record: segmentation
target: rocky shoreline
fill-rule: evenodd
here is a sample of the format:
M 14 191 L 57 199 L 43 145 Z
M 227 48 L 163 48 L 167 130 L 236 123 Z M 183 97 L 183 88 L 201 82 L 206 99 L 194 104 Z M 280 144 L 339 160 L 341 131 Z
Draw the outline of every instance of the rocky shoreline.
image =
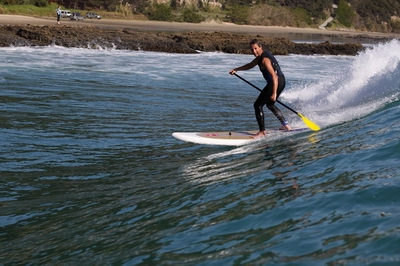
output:
M 218 31 L 210 32 L 183 32 L 179 33 L 163 32 L 145 32 L 133 30 L 128 28 L 122 29 L 114 29 L 102 28 L 91 26 L 83 26 L 49 25 L 45 26 L 29 25 L 0 25 L 0 47 L 21 46 L 43 46 L 56 45 L 66 47 L 97 49 L 137 50 L 172 53 L 177 53 L 220 52 L 238 54 L 250 54 L 248 43 L 251 39 L 256 38 L 260 40 L 266 48 L 276 55 L 298 54 L 307 55 L 317 54 L 322 55 L 354 55 L 366 48 L 359 43 L 334 44 L 327 42 L 317 44 L 309 43 L 295 43 L 286 38 L 269 38 L 259 35 L 240 34 Z

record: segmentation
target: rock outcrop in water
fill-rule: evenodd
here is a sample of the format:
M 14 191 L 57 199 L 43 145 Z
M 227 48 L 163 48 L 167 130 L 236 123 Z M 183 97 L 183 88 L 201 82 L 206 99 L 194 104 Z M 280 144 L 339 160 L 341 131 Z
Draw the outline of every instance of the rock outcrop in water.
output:
M 354 44 L 350 43 L 342 44 L 334 44 L 327 42 L 318 44 L 304 43 L 295 43 L 285 38 L 268 38 L 258 35 L 237 34 L 222 32 L 184 32 L 177 34 L 162 32 L 157 33 L 145 32 L 141 32 L 128 29 L 107 29 L 88 26 L 84 27 L 78 26 L 38 26 L 28 25 L 22 26 L 0 25 L 0 47 L 17 46 L 44 46 L 55 45 L 67 47 L 88 48 L 94 49 L 99 48 L 105 49 L 109 48 L 121 50 L 138 50 L 173 53 L 197 53 L 198 51 L 209 52 L 219 51 L 218 52 L 241 54 L 250 54 L 249 41 L 254 38 L 259 39 L 269 51 L 276 55 L 300 54 L 307 55 L 317 54 L 328 55 L 355 55 L 365 48 L 360 44 Z

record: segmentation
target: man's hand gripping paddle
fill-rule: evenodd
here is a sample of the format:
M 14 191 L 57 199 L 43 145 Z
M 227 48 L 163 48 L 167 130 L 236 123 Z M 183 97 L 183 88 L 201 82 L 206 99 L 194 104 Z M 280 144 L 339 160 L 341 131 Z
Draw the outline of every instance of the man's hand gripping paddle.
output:
M 320 130 L 320 127 L 316 124 L 301 114 L 284 104 L 278 100 L 276 101 L 291 111 L 299 116 L 308 127 L 312 130 L 316 131 Z M 238 74 L 234 73 L 234 75 L 242 80 L 253 87 L 261 92 L 263 91 L 257 87 L 256 86 L 240 76 Z

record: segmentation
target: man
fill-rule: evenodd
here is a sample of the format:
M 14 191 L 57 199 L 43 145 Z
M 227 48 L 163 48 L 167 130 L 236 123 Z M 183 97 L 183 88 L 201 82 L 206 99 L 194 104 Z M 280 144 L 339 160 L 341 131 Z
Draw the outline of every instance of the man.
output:
M 57 20 L 57 24 L 60 24 L 61 13 L 61 9 L 59 5 L 57 9 L 56 8 Z
M 253 54 L 256 58 L 249 63 L 237 68 L 232 69 L 229 73 L 233 76 L 237 71 L 248 70 L 258 65 L 263 76 L 267 83 L 255 102 L 254 105 L 255 113 L 259 128 L 259 132 L 253 136 L 255 137 L 259 137 L 266 134 L 265 129 L 263 106 L 267 105 L 268 109 L 278 118 L 282 125 L 281 130 L 291 130 L 291 128 L 279 109 L 275 105 L 275 103 L 285 86 L 285 78 L 275 57 L 268 51 L 263 49 L 262 46 L 256 38 L 250 42 L 250 47 Z

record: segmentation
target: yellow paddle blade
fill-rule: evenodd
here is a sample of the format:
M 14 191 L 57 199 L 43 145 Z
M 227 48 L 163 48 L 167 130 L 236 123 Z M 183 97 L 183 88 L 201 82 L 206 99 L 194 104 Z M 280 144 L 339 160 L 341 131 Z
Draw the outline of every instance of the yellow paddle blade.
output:
M 302 119 L 305 124 L 312 130 L 316 131 L 320 130 L 320 127 L 318 125 L 311 121 L 307 118 L 302 115 L 303 114 L 297 113 Z

